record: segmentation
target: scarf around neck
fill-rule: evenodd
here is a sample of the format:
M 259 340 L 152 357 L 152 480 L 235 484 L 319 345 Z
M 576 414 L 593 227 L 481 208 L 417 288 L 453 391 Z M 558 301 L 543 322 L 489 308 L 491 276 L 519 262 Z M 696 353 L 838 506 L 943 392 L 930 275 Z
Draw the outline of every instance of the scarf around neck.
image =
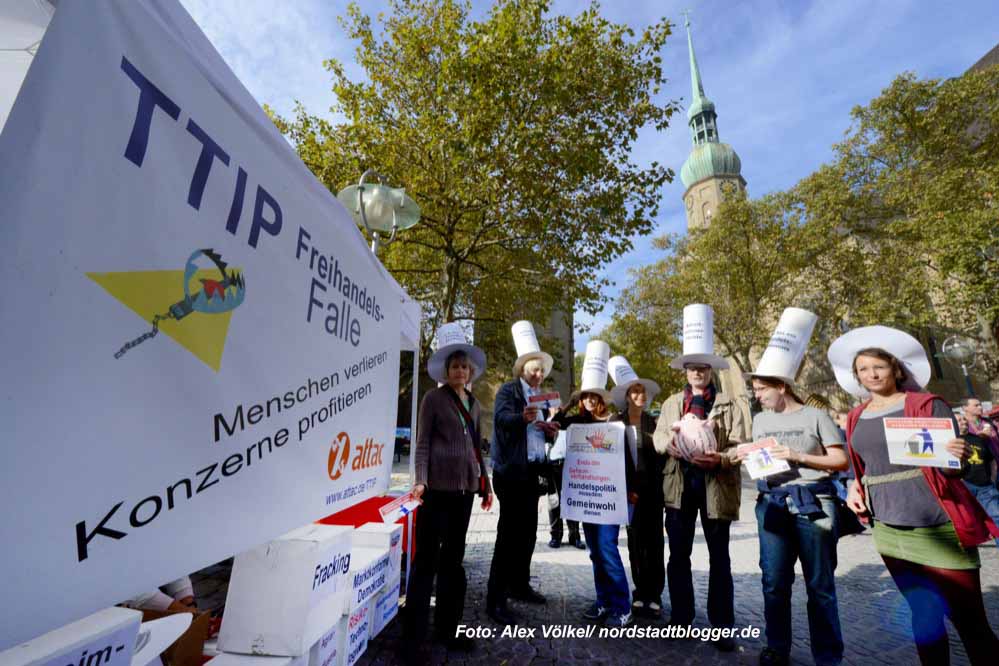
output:
M 690 413 L 694 415 L 701 420 L 705 420 L 710 413 L 714 405 L 716 394 L 716 389 L 712 381 L 703 391 L 701 395 L 695 395 L 689 383 L 685 385 L 683 397 L 683 415 Z

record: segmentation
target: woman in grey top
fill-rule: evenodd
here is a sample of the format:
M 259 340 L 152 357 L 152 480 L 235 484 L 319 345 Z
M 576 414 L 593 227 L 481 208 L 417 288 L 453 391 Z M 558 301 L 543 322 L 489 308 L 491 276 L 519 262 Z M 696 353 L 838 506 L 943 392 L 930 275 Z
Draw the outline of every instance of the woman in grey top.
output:
M 480 406 L 465 387 L 485 369 L 485 355 L 480 349 L 464 343 L 441 344 L 446 333 L 438 331 L 438 349 L 428 362 L 428 374 L 443 385 L 426 393 L 420 406 L 415 452 L 415 482 L 412 495 L 424 501 L 416 516 L 416 554 L 410 580 L 404 622 L 405 647 L 404 660 L 411 663 L 430 663 L 425 641 L 428 626 L 430 597 L 435 575 L 437 579 L 437 600 L 434 614 L 435 638 L 454 650 L 468 651 L 474 648 L 474 642 L 467 636 L 456 637 L 456 627 L 462 619 L 466 581 L 462 563 L 473 498 L 476 493 L 481 494 L 483 510 L 492 506 L 492 492 L 478 446 Z
M 816 664 L 821 666 L 840 664 L 843 657 L 843 645 L 835 586 L 837 530 L 836 489 L 830 481 L 836 472 L 847 469 L 848 461 L 843 439 L 831 418 L 824 410 L 804 406 L 789 384 L 778 378 L 753 376 L 753 392 L 764 411 L 754 416 L 752 432 L 754 442 L 772 436 L 779 444 L 769 450 L 773 458 L 787 461 L 791 469 L 759 480 L 756 513 L 758 523 L 767 644 L 760 656 L 760 664 L 788 664 L 791 645 L 791 596 L 795 562 L 800 559 L 808 597 L 807 605 L 811 650 Z

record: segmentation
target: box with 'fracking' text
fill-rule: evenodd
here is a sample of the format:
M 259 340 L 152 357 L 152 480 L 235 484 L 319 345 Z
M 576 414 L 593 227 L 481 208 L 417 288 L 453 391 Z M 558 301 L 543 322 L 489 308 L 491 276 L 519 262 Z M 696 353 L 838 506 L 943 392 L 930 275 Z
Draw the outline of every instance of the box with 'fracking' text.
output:
M 353 529 L 342 526 L 311 524 L 236 556 L 234 562 L 218 645 L 222 652 L 260 655 L 291 656 L 307 655 L 314 644 L 337 623 L 345 611 L 344 605 L 351 588 L 353 567 L 351 545 Z

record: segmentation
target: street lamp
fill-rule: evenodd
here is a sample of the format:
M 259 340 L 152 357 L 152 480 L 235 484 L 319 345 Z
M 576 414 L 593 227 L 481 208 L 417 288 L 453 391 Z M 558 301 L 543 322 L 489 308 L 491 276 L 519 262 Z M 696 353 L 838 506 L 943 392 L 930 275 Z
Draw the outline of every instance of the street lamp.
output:
M 363 173 L 357 185 L 346 187 L 337 194 L 337 198 L 350 212 L 355 222 L 366 229 L 371 239 L 371 251 L 376 254 L 381 244 L 387 245 L 393 241 L 398 230 L 405 230 L 417 224 L 420 218 L 420 208 L 405 192 L 403 188 L 393 188 L 386 185 L 384 177 L 370 169 Z M 369 177 L 378 179 L 377 183 L 366 182 Z M 388 239 L 382 242 L 380 234 L 388 234 Z
M 975 396 L 968 370 L 974 367 L 976 360 L 976 350 L 973 341 L 961 336 L 951 336 L 943 342 L 939 356 L 944 357 L 961 367 L 964 377 L 969 398 Z

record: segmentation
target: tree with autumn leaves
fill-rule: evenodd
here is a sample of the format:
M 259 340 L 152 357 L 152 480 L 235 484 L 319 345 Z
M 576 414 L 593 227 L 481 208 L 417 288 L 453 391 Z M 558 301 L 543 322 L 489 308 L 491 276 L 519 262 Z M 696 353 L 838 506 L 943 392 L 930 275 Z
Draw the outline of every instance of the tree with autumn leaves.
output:
M 470 3 L 457 0 L 395 0 L 377 25 L 354 3 L 341 20 L 349 38 L 357 42 L 356 59 L 366 80 L 352 80 L 342 62 L 325 62 L 333 80 L 334 112 L 345 120 L 331 123 L 298 105 L 292 118 L 272 117 L 313 172 L 333 192 L 356 182 L 361 173 L 371 167 L 412 196 L 422 208 L 422 221 L 380 252 L 386 267 L 424 308 L 424 357 L 435 329 L 443 322 L 460 320 L 506 328 L 489 357 L 510 355 L 509 324 L 519 317 L 545 323 L 553 310 L 597 312 L 602 305 L 600 267 L 630 249 L 632 236 L 651 233 L 663 186 L 673 175 L 665 165 L 635 166 L 630 153 L 643 126 L 664 130 L 677 105 L 656 101 L 664 78 L 659 54 L 671 30 L 663 19 L 636 35 L 631 28 L 604 20 L 595 2 L 577 16 L 551 16 L 548 0 L 498 0 L 481 21 L 472 19 Z
M 737 195 L 722 203 L 708 228 L 656 241 L 667 254 L 658 262 L 637 270 L 621 298 L 607 337 L 624 328 L 647 333 L 629 344 L 637 350 L 663 344 L 661 335 L 678 336 L 683 305 L 702 301 L 714 305 L 716 344 L 745 372 L 751 369 L 751 354 L 763 349 L 784 306 L 803 306 L 821 315 L 817 339 L 828 341 L 844 329 L 878 323 L 919 332 L 926 329 L 962 334 L 977 340 L 989 377 L 999 376 L 999 206 L 999 66 L 947 80 L 920 80 L 910 74 L 901 75 L 869 105 L 852 110 L 853 124 L 845 139 L 834 147 L 836 159 L 789 189 L 753 200 Z

